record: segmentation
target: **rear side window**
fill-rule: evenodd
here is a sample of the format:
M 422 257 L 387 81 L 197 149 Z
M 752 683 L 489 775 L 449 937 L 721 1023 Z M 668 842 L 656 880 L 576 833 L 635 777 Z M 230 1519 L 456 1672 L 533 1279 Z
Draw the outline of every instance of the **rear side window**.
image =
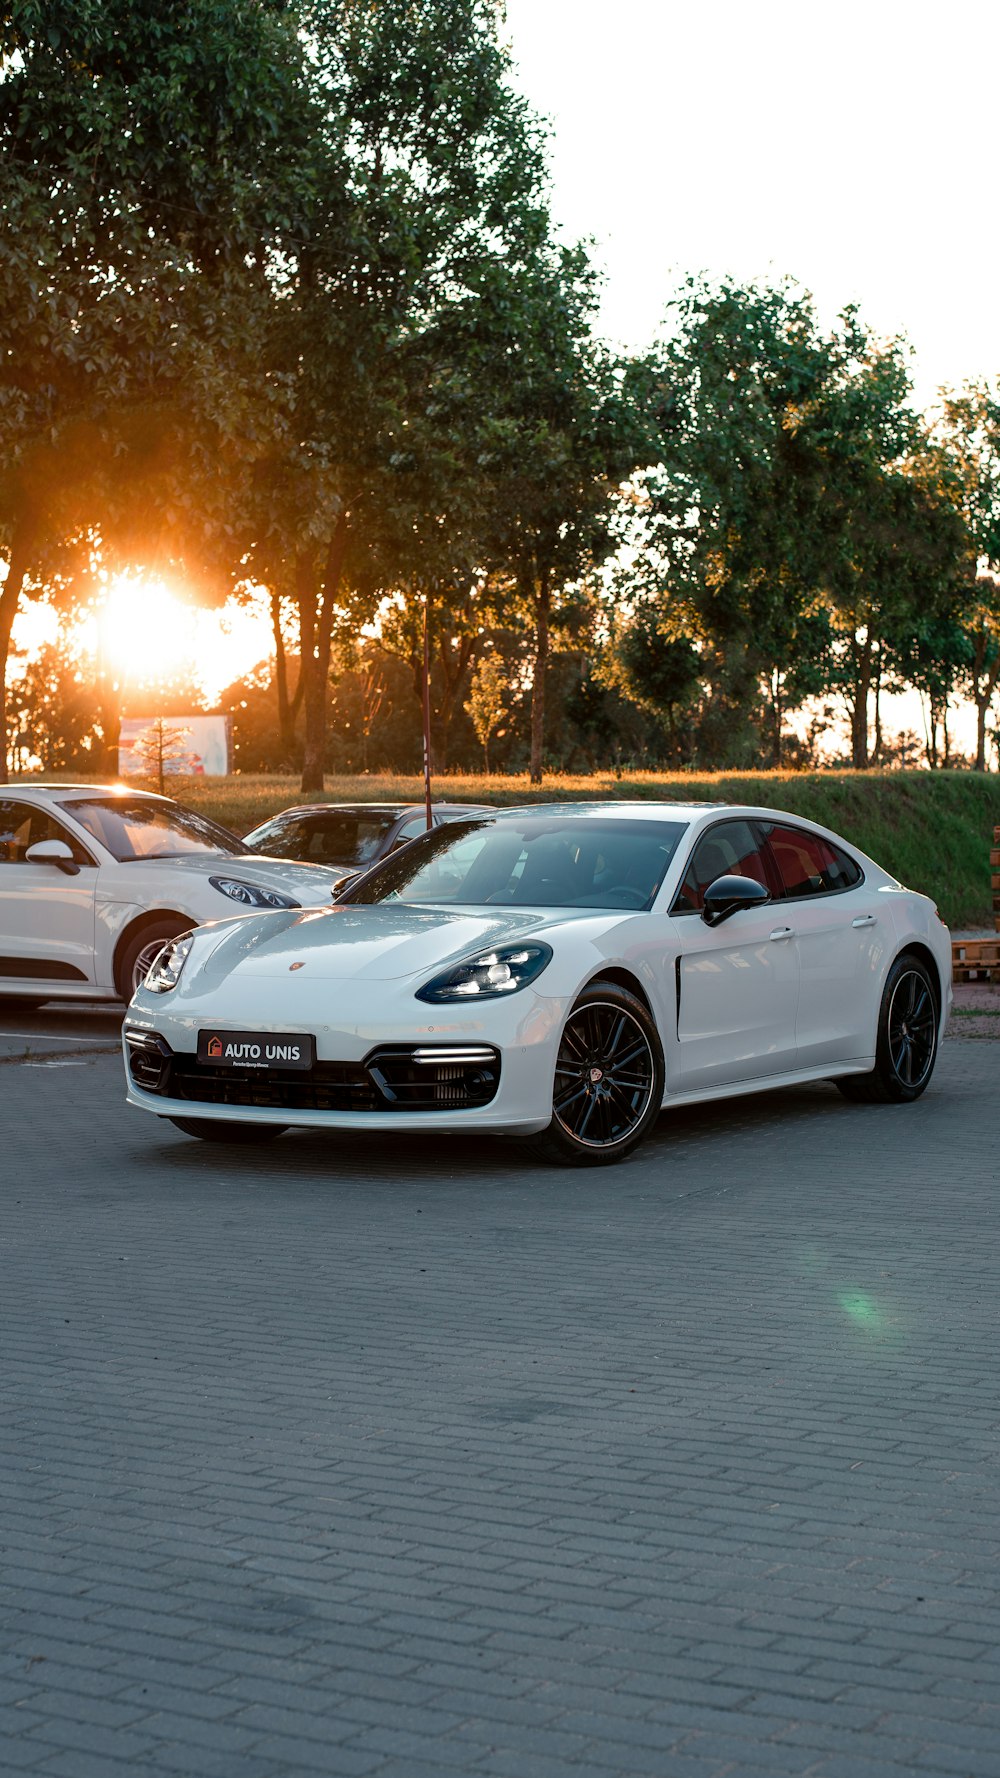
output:
M 769 878 L 766 862 L 756 832 L 748 821 L 734 820 L 721 823 L 711 828 L 697 843 L 682 885 L 671 911 L 678 913 L 703 911 L 706 889 L 721 876 L 736 875 L 750 878 L 771 890 L 773 886 Z
M 862 873 L 858 865 L 842 850 L 821 836 L 787 825 L 764 823 L 762 827 L 778 872 L 782 894 L 787 898 L 795 899 L 853 888 L 862 880 Z

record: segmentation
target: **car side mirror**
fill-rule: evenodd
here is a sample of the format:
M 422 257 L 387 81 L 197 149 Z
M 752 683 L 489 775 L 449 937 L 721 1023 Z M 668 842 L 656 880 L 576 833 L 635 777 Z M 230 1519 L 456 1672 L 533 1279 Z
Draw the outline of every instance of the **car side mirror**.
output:
M 772 899 L 770 893 L 764 885 L 752 879 L 737 875 L 725 875 L 715 880 L 705 891 L 702 919 L 710 926 L 716 926 L 737 912 L 767 903 Z
M 26 862 L 42 864 L 51 863 L 68 875 L 78 874 L 81 868 L 74 858 L 71 848 L 62 840 L 55 839 L 38 842 L 29 847 L 24 855 Z
M 332 899 L 336 901 L 340 896 L 362 873 L 358 871 L 351 871 L 337 879 L 332 887 L 331 894 Z

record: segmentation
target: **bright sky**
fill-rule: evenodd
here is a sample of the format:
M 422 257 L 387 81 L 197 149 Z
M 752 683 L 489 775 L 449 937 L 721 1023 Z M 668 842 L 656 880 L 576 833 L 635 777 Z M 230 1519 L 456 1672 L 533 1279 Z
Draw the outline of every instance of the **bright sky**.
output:
M 814 293 L 824 320 L 852 300 L 879 333 L 906 332 L 915 349 L 918 399 L 929 404 L 939 384 L 1000 371 L 1000 230 L 996 228 L 998 153 L 995 86 L 1000 57 L 1000 7 L 971 0 L 930 7 L 924 0 L 652 0 L 507 0 L 507 30 L 526 97 L 551 119 L 555 214 L 571 237 L 592 236 L 607 277 L 602 329 L 619 344 L 641 347 L 658 327 L 667 300 L 688 273 L 704 271 L 745 279 L 791 274 Z

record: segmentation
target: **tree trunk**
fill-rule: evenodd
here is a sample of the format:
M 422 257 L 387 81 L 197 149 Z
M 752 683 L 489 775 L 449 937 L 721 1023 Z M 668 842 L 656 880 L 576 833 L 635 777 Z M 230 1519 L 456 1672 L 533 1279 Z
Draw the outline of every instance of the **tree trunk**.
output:
M 855 668 L 854 700 L 851 712 L 852 765 L 854 769 L 867 769 L 869 762 L 868 733 L 868 704 L 872 673 L 872 644 L 870 635 L 866 631 L 865 642 L 859 643 L 855 636 L 850 643 Z
M 1000 674 L 1000 648 L 992 667 L 987 669 L 988 637 L 986 631 L 982 629 L 977 635 L 971 673 L 973 697 L 977 713 L 977 739 L 975 769 L 980 772 L 986 772 L 986 724 Z
M 780 769 L 782 761 L 782 741 L 783 711 L 781 673 L 776 670 L 773 675 L 771 688 L 772 694 L 772 768 Z
M 314 564 L 301 559 L 299 564 L 300 632 L 302 636 L 301 672 L 304 676 L 305 736 L 301 784 L 303 794 L 322 792 L 324 779 L 329 697 L 329 675 L 334 607 L 340 581 L 346 541 L 347 516 L 342 512 L 338 516 L 325 558 L 322 587 L 317 587 Z M 307 608 L 309 615 L 305 630 L 300 627 Z M 310 641 L 306 648 L 306 630 Z
M 15 537 L 9 563 L 7 576 L 0 591 L 0 784 L 8 784 L 8 721 L 7 676 L 12 628 L 28 569 L 27 548 Z
M 535 598 L 535 650 L 531 708 L 531 744 L 529 777 L 532 784 L 541 784 L 543 775 L 546 673 L 549 643 L 550 593 L 548 568 L 542 569 Z
M 271 618 L 275 649 L 275 681 L 277 693 L 279 730 L 283 750 L 287 758 L 291 758 L 295 750 L 295 725 L 302 698 L 304 685 L 300 654 L 300 669 L 295 693 L 290 696 L 288 686 L 288 664 L 281 618 L 281 595 L 273 590 L 270 596 Z
M 439 674 L 441 690 L 435 709 L 436 725 L 435 770 L 442 771 L 447 769 L 451 727 L 457 702 L 478 644 L 478 637 L 464 636 L 458 638 L 458 649 L 452 649 L 447 644 L 454 638 L 440 638 L 438 647 Z

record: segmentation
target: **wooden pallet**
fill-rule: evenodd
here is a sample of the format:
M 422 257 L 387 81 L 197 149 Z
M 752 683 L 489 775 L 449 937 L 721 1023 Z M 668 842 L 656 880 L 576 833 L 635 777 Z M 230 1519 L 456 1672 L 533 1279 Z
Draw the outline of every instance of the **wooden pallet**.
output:
M 952 942 L 953 981 L 957 983 L 988 982 L 1000 984 L 1000 938 L 973 940 L 956 940 Z

